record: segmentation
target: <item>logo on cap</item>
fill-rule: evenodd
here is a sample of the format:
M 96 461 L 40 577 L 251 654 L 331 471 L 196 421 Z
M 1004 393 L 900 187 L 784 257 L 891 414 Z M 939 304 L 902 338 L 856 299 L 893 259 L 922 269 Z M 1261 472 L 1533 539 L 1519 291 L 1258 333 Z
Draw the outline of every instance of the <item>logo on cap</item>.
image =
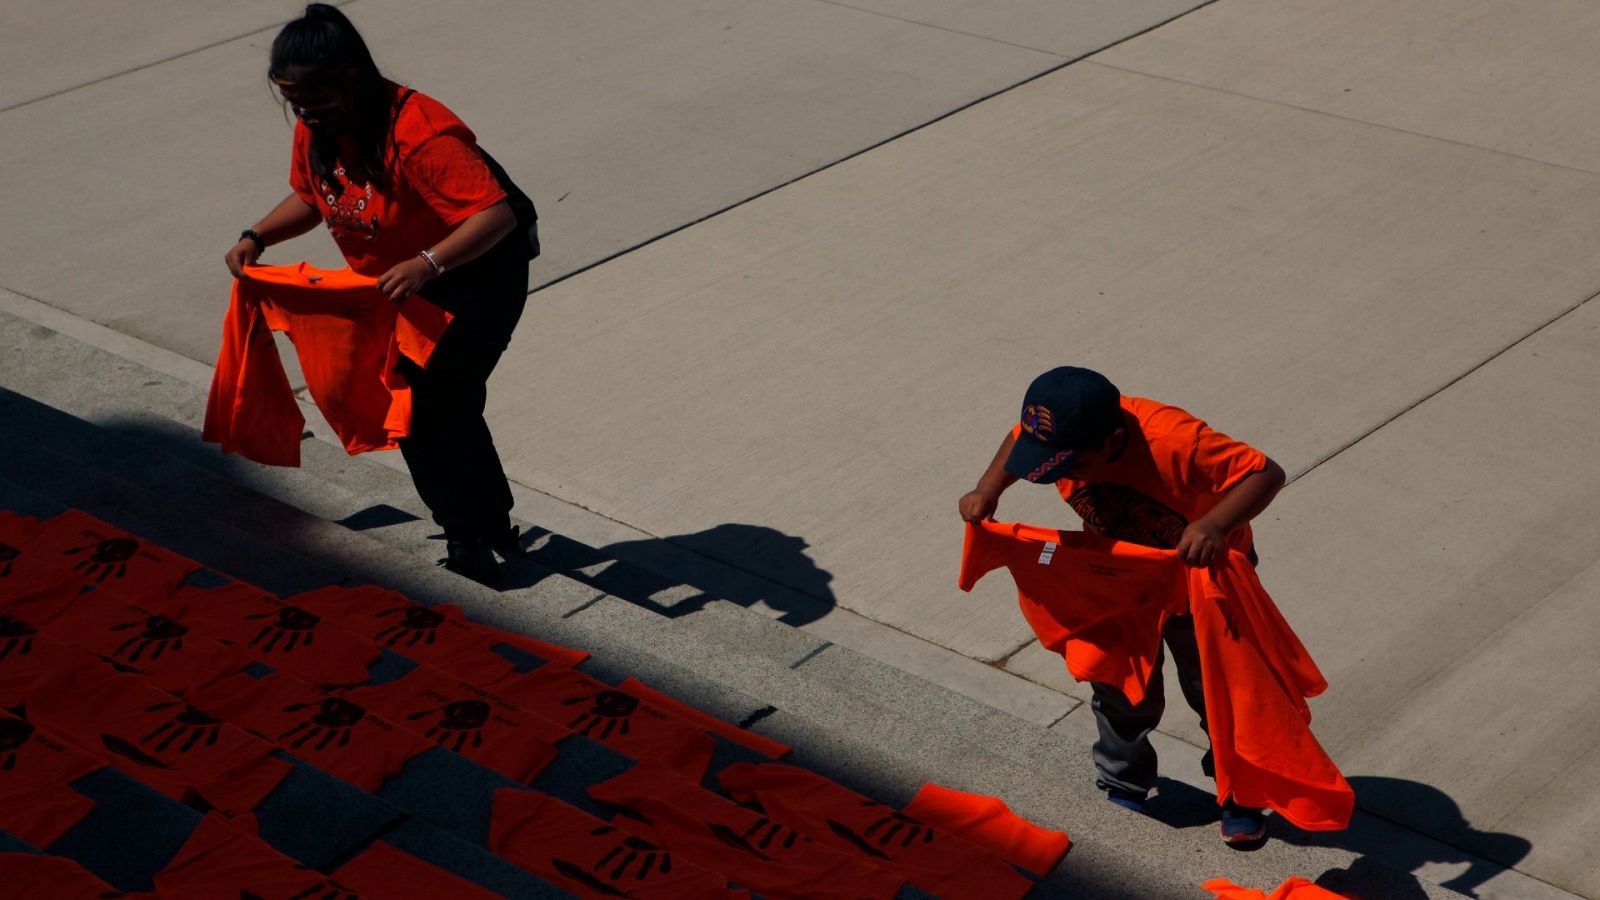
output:
M 1047 407 L 1037 404 L 1030 404 L 1024 408 L 1021 418 L 1021 426 L 1024 431 L 1038 439 L 1047 442 L 1053 439 L 1055 435 L 1053 417 L 1051 412 Z
M 1026 480 L 1036 483 L 1061 464 L 1069 460 L 1075 455 L 1075 451 L 1069 450 L 1063 450 L 1052 456 L 1026 475 Z

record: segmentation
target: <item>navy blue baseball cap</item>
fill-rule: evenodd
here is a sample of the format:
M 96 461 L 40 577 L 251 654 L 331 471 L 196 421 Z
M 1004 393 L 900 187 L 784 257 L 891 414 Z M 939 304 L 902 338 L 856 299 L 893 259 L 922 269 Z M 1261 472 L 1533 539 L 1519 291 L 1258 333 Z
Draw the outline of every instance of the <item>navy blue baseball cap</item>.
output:
M 1079 451 L 1099 446 L 1122 422 L 1119 390 L 1100 373 L 1087 369 L 1067 366 L 1051 370 L 1034 379 L 1025 393 L 1020 419 L 1021 431 L 1005 464 L 1006 471 L 1022 479 L 1037 483 L 1053 483 L 1065 477 Z

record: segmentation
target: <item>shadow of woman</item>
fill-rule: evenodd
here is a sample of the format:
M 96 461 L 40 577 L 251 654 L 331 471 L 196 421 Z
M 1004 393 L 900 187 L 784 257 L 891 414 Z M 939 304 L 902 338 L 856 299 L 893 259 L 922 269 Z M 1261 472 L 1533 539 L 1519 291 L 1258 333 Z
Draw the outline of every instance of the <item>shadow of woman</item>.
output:
M 507 565 L 507 587 L 527 586 L 552 570 L 666 617 L 678 617 L 701 610 L 711 601 L 724 600 L 747 608 L 759 604 L 778 612 L 778 620 L 795 627 L 817 620 L 837 605 L 830 586 L 832 574 L 819 568 L 805 552 L 809 545 L 802 539 L 765 526 L 729 522 L 695 533 L 619 542 L 596 549 L 542 529 L 532 528 L 522 536 L 525 559 L 535 566 Z
M 809 546 L 805 540 L 765 526 L 728 522 L 699 532 L 650 540 L 622 542 L 606 546 L 602 551 L 624 561 L 635 561 L 643 567 L 655 562 L 654 571 L 668 571 L 681 585 L 697 592 L 694 596 L 676 600 L 663 613 L 674 616 L 698 610 L 712 600 L 722 599 L 746 608 L 760 604 L 779 612 L 778 620 L 792 626 L 801 626 L 824 616 L 837 604 L 830 586 L 833 576 L 804 553 Z
M 1291 844 L 1338 847 L 1359 855 L 1348 867 L 1326 871 L 1315 879 L 1318 885 L 1335 892 L 1400 900 L 1426 897 L 1418 885 L 1398 885 L 1392 870 L 1415 872 L 1427 864 L 1464 865 L 1465 870 L 1439 885 L 1474 898 L 1478 888 L 1504 868 L 1511 868 L 1528 855 L 1533 843 L 1513 834 L 1477 830 L 1471 826 L 1452 797 L 1426 784 L 1390 777 L 1356 776 L 1348 779 L 1354 788 L 1361 808 L 1371 815 L 1358 817 L 1345 832 L 1307 833 L 1284 827 L 1274 835 Z

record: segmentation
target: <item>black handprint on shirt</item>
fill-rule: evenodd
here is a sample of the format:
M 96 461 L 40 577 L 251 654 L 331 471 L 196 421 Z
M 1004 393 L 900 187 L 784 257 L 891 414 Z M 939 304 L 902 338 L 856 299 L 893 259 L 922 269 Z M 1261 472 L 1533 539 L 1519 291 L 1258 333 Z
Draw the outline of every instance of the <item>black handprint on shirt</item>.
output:
M 859 833 L 849 826 L 832 818 L 826 819 L 830 830 L 867 855 L 886 860 L 891 858 L 882 848 L 890 850 L 912 848 L 916 843 L 929 844 L 935 840 L 935 833 L 933 828 L 912 817 L 884 806 L 874 801 L 862 801 L 862 806 L 881 807 L 884 811 L 883 815 Z
M 0 773 L 14 769 L 17 751 L 33 736 L 35 728 L 31 723 L 21 719 L 10 717 L 0 717 L 0 757 Z
M 321 739 L 313 749 L 319 751 L 335 746 L 343 748 L 349 745 L 354 727 L 366 716 L 366 709 L 343 698 L 331 697 L 316 702 L 295 704 L 283 708 L 285 712 L 295 712 L 315 707 L 316 711 L 311 717 L 280 734 L 277 740 L 282 741 L 299 734 L 298 738 L 290 745 L 291 749 L 299 749 L 320 735 Z
M 0 615 L 0 661 L 5 661 L 14 651 L 19 657 L 28 655 L 33 649 L 33 637 L 38 631 L 26 623 L 6 615 Z
M 400 620 L 378 632 L 373 638 L 391 648 L 397 648 L 403 640 L 406 648 L 416 647 L 419 643 L 430 646 L 435 643 L 438 627 L 446 621 L 446 616 L 424 606 L 411 605 L 387 610 L 377 614 L 378 619 L 400 613 Z
M 73 570 L 96 579 L 97 583 L 103 583 L 110 577 L 121 578 L 125 576 L 128 562 L 138 550 L 141 542 L 130 538 L 110 538 L 93 544 L 67 550 L 65 555 L 74 555 L 92 550 L 91 556 L 73 565 Z
M 435 739 L 437 743 L 459 752 L 469 743 L 475 749 L 483 746 L 482 729 L 489 719 L 491 709 L 488 703 L 478 700 L 462 700 L 449 703 L 443 707 L 411 714 L 407 718 L 414 721 L 435 714 L 440 714 L 440 720 L 426 731 L 425 737 Z
M 143 626 L 142 631 L 124 641 L 113 653 L 112 657 L 118 657 L 131 648 L 132 652 L 127 661 L 131 664 L 136 664 L 147 650 L 152 651 L 148 661 L 155 662 L 166 650 L 179 651 L 183 648 L 183 638 L 190 631 L 187 627 L 165 616 L 153 615 L 143 619 L 110 627 L 111 631 L 117 632 Z
M 250 641 L 248 646 L 257 648 L 264 653 L 270 653 L 282 643 L 281 650 L 286 653 L 291 652 L 298 646 L 304 645 L 308 647 L 314 643 L 315 630 L 321 621 L 320 617 L 299 607 L 284 605 L 275 612 L 244 616 L 247 620 L 275 619 L 263 627 Z
M 708 823 L 707 828 L 713 835 L 729 846 L 755 856 L 766 861 L 772 861 L 772 857 L 761 851 L 774 849 L 775 844 L 785 850 L 790 850 L 800 841 L 810 841 L 793 830 L 764 817 L 760 817 L 741 833 L 723 823 Z
M 4 543 L 0 543 L 0 577 L 5 577 L 10 575 L 12 571 L 13 561 L 20 557 L 22 551 L 20 549 Z
M 562 700 L 562 706 L 590 702 L 590 708 L 575 718 L 568 726 L 583 736 L 603 741 L 615 733 L 620 736 L 630 734 L 629 719 L 638 708 L 640 701 L 629 694 L 612 690 L 603 690 L 594 694 Z M 598 730 L 599 735 L 592 734 Z
M 142 738 L 139 743 L 143 746 L 160 739 L 152 749 L 157 753 L 162 753 L 179 741 L 187 738 L 176 751 L 180 753 L 186 753 L 203 743 L 206 747 L 214 746 L 219 739 L 222 725 L 221 720 L 191 706 L 174 702 L 165 702 L 146 707 L 144 711 L 149 712 L 183 705 L 183 711 Z

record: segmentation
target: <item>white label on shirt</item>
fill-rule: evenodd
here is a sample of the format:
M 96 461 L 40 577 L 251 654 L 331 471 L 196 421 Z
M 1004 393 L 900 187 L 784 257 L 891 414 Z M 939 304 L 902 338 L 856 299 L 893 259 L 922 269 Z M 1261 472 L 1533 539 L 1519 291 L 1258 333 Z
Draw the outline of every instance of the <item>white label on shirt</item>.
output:
M 1038 560 L 1038 564 L 1045 565 L 1049 564 L 1057 547 L 1056 542 L 1046 542 Z

